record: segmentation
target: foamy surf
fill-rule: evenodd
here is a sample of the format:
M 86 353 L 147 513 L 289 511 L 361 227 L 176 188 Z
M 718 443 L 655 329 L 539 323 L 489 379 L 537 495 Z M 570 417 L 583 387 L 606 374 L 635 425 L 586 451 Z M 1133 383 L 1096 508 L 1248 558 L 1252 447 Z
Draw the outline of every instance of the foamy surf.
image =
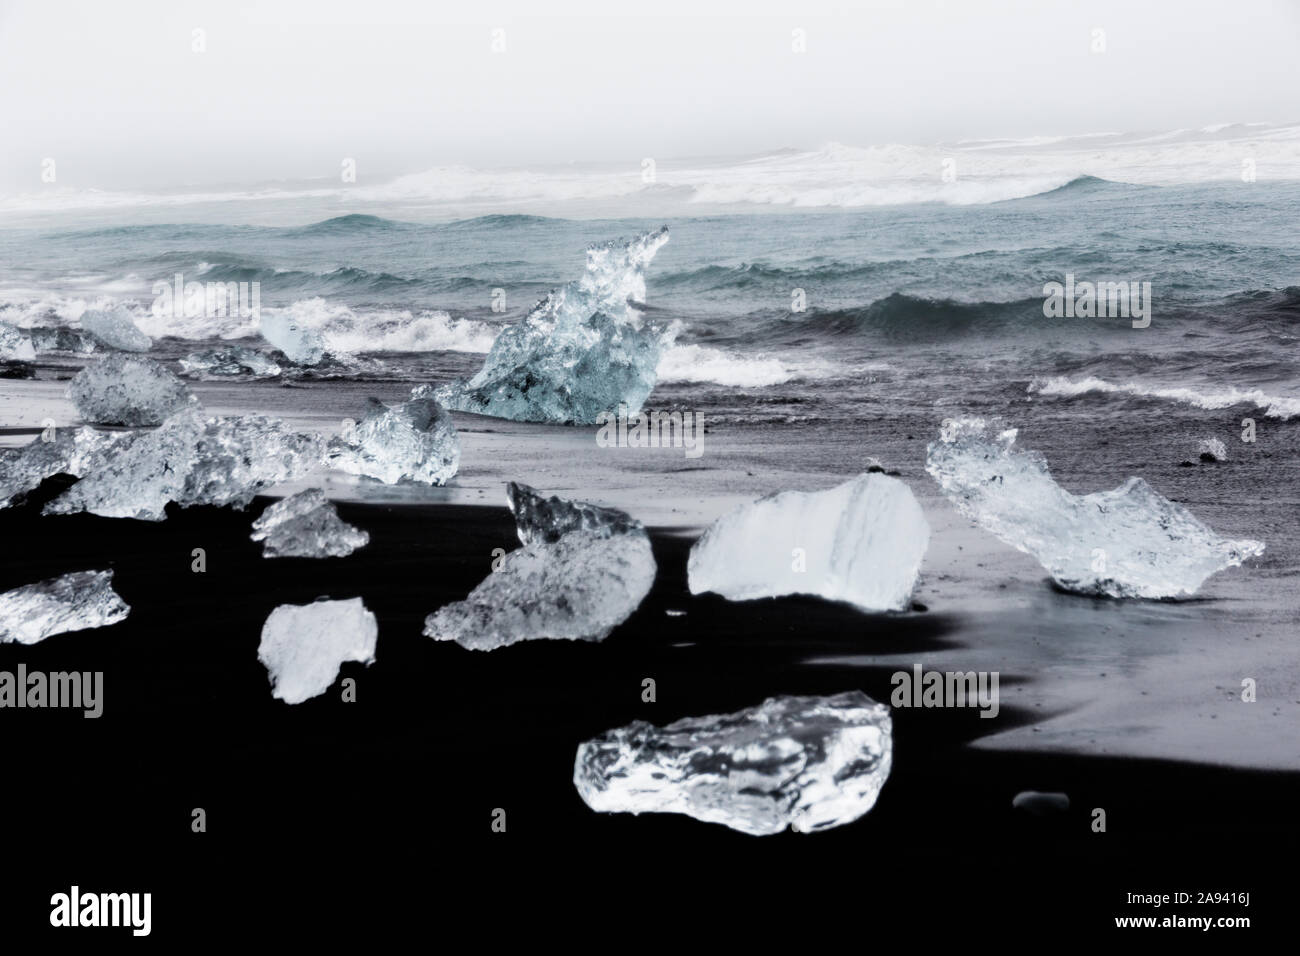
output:
M 1223 388 L 1162 387 L 1137 383 L 1114 383 L 1092 376 L 1074 381 L 1060 376 L 1034 380 L 1028 387 L 1029 392 L 1047 397 L 1072 398 L 1088 393 L 1121 394 L 1178 402 L 1207 410 L 1217 410 L 1245 404 L 1252 405 L 1264 411 L 1266 417 L 1285 420 L 1300 414 L 1300 399 L 1270 395 L 1259 389 L 1245 390 L 1230 386 Z

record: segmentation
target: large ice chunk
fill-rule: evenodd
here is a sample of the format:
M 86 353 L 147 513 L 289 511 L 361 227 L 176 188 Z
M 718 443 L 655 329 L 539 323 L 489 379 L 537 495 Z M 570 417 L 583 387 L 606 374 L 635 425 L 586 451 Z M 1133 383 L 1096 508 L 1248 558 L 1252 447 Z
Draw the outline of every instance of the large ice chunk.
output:
M 849 603 L 868 611 L 907 610 L 929 540 L 929 528 L 918 502 L 905 483 L 882 474 L 869 473 L 821 493 L 781 492 L 738 507 L 714 523 L 692 547 L 688 562 L 688 582 L 691 593 L 716 592 L 733 601 L 794 594 L 809 594 Z
M 97 350 L 97 341 L 92 334 L 83 330 L 64 327 L 34 327 L 28 330 L 33 348 L 39 353 L 48 352 L 68 352 L 80 354 L 90 354 Z
M 107 517 L 125 517 L 164 521 L 166 504 L 171 500 L 182 506 L 208 505 L 245 507 L 258 492 L 277 484 L 302 478 L 321 464 L 325 445 L 318 435 L 293 432 L 279 420 L 255 416 L 205 418 L 192 409 L 176 414 L 155 431 L 136 435 L 128 446 L 123 447 L 102 467 L 96 469 L 44 507 L 47 515 L 85 511 Z
M 281 605 L 272 612 L 263 626 L 258 652 L 259 661 L 266 667 L 272 687 L 272 696 L 292 705 L 323 694 L 335 682 L 342 662 L 353 661 L 368 664 L 374 662 L 378 628 L 376 618 L 365 606 L 360 597 L 347 600 L 320 600 L 308 605 Z
M 4 322 L 0 322 L 0 362 L 33 362 L 37 356 L 30 336 L 11 324 Z
M 653 584 L 656 568 L 649 539 L 643 527 L 625 514 L 581 503 L 545 502 L 526 486 L 511 485 L 509 499 L 524 546 L 504 556 L 500 568 L 494 571 L 463 601 L 446 605 L 426 618 L 424 633 L 436 640 L 453 640 L 470 649 L 491 650 L 525 640 L 539 639 L 602 640 L 638 608 Z M 539 518 L 540 507 L 559 519 Z M 590 521 L 597 513 L 609 516 L 607 520 Z
M 74 572 L 22 587 L 0 594 L 0 643 L 11 642 L 34 644 L 56 634 L 106 626 L 125 620 L 130 609 L 112 587 L 113 571 L 107 570 Z
M 187 376 L 202 378 L 224 378 L 245 376 L 255 378 L 274 377 L 282 374 L 282 368 L 268 354 L 239 345 L 191 353 L 180 360 L 180 365 Z
M 789 827 L 797 832 L 824 830 L 858 820 L 872 808 L 890 772 L 892 753 L 892 722 L 888 708 L 856 690 L 825 697 L 776 697 L 734 714 L 681 719 L 661 729 L 640 720 L 579 745 L 575 762 L 574 783 L 584 802 L 598 812 L 673 812 L 724 825 L 751 835 L 776 834 Z
M 157 426 L 178 411 L 198 401 L 185 384 L 168 370 L 150 359 L 134 355 L 113 353 L 85 367 L 73 377 L 67 392 L 82 419 L 89 423 L 134 426 Z
M 369 543 L 369 534 L 339 519 L 334 506 L 319 488 L 312 488 L 283 499 L 269 506 L 253 524 L 252 540 L 264 542 L 263 557 L 303 557 L 318 558 L 346 556 Z
M 423 398 L 392 406 L 371 398 L 369 409 L 363 420 L 329 444 L 328 461 L 332 468 L 377 479 L 387 484 L 408 480 L 440 485 L 450 480 L 457 472 L 460 454 L 459 442 L 450 414 L 433 399 Z
M 466 382 L 443 386 L 432 393 L 449 408 L 518 420 L 592 424 L 600 413 L 626 403 L 629 415 L 637 413 L 655 385 L 664 328 L 643 318 L 641 306 L 645 299 L 645 268 L 668 239 L 667 226 L 628 241 L 610 241 L 587 249 L 587 268 L 582 278 L 548 294 L 522 321 L 503 330 L 494 342 L 481 370 Z
M 100 433 L 89 427 L 65 428 L 46 432 L 27 445 L 17 449 L 0 449 L 0 508 L 8 507 L 24 494 L 34 489 L 46 478 L 59 474 L 82 477 L 104 465 L 115 447 L 129 443 L 135 436 L 122 433 Z
M 1061 588 L 1080 593 L 1116 597 L 1168 598 L 1193 594 L 1209 576 L 1264 552 L 1262 541 L 1222 539 L 1184 508 L 1159 495 L 1142 478 L 1132 477 L 1117 489 L 1076 496 L 1056 484 L 1041 453 L 1015 450 L 1016 429 L 1004 429 L 976 417 L 948 421 L 939 439 L 928 446 L 927 469 L 956 508 L 1005 542 L 1038 559 Z
M 89 332 L 99 340 L 113 348 L 125 351 L 141 352 L 148 351 L 152 346 L 152 339 L 144 333 L 136 326 L 129 310 L 121 306 L 104 310 L 88 310 L 82 314 L 80 321 L 83 329 Z
M 326 352 L 323 340 L 318 331 L 301 323 L 289 313 L 262 313 L 259 320 L 260 332 L 264 339 L 282 352 L 291 362 L 306 366 L 317 365 L 324 357 Z

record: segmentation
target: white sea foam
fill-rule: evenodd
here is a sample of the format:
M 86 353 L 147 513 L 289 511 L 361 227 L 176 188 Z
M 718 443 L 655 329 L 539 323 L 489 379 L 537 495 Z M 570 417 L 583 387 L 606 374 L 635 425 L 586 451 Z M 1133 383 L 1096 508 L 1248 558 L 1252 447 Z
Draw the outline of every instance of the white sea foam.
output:
M 783 384 L 795 377 L 795 373 L 783 362 L 774 358 L 740 356 L 696 345 L 672 345 L 664 351 L 657 368 L 657 380 L 662 383 L 709 383 L 732 387 L 762 387 Z
M 1250 404 L 1262 409 L 1267 417 L 1285 420 L 1300 414 L 1300 398 L 1270 395 L 1259 389 L 1242 390 L 1232 386 L 1217 388 L 1212 386 L 1188 387 L 1165 387 L 1140 383 L 1114 383 L 1095 377 L 1072 380 L 1061 376 L 1033 380 L 1029 387 L 1029 392 L 1049 397 L 1070 398 L 1090 392 L 1131 395 L 1185 403 L 1207 410 L 1221 409 L 1243 404 Z

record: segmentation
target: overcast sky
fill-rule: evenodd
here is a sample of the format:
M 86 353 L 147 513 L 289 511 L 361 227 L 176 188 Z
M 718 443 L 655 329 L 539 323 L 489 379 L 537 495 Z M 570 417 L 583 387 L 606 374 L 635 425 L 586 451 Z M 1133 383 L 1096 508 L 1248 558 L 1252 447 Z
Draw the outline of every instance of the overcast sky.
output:
M 1300 0 L 1124 0 L 1115 3 L 1054 0 L 724 0 L 508 0 L 288 0 L 197 2 L 182 0 L 0 0 L 0 192 L 40 190 L 41 160 L 56 158 L 60 186 L 141 188 L 321 177 L 337 181 L 341 157 L 355 157 L 367 180 L 454 163 L 493 166 L 705 156 L 813 146 L 832 140 L 856 145 L 1201 126 L 1231 121 L 1300 121 Z M 791 50 L 794 29 L 806 30 L 806 54 Z M 1092 53 L 1093 29 L 1105 30 L 1105 53 Z M 494 27 L 504 29 L 505 53 L 492 52 Z M 195 29 L 204 30 L 205 52 L 193 51 Z

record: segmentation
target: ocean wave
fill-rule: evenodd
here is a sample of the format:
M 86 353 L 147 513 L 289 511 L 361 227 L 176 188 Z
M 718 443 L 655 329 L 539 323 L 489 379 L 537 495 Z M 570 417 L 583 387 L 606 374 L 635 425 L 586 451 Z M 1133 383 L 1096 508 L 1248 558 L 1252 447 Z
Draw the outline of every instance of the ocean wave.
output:
M 1114 383 L 1095 377 L 1073 380 L 1061 377 L 1034 379 L 1027 388 L 1029 392 L 1047 397 L 1074 398 L 1088 393 L 1125 394 L 1138 397 L 1183 403 L 1207 410 L 1217 410 L 1245 404 L 1252 405 L 1262 410 L 1266 417 L 1284 420 L 1300 415 L 1300 398 L 1271 395 L 1259 389 L 1242 389 L 1232 386 L 1218 388 L 1203 386 L 1199 388 L 1150 385 L 1136 382 Z
M 740 356 L 697 345 L 671 345 L 664 351 L 657 368 L 657 376 L 660 383 L 716 384 L 727 387 L 758 388 L 784 384 L 798 377 L 786 364 L 776 358 Z

